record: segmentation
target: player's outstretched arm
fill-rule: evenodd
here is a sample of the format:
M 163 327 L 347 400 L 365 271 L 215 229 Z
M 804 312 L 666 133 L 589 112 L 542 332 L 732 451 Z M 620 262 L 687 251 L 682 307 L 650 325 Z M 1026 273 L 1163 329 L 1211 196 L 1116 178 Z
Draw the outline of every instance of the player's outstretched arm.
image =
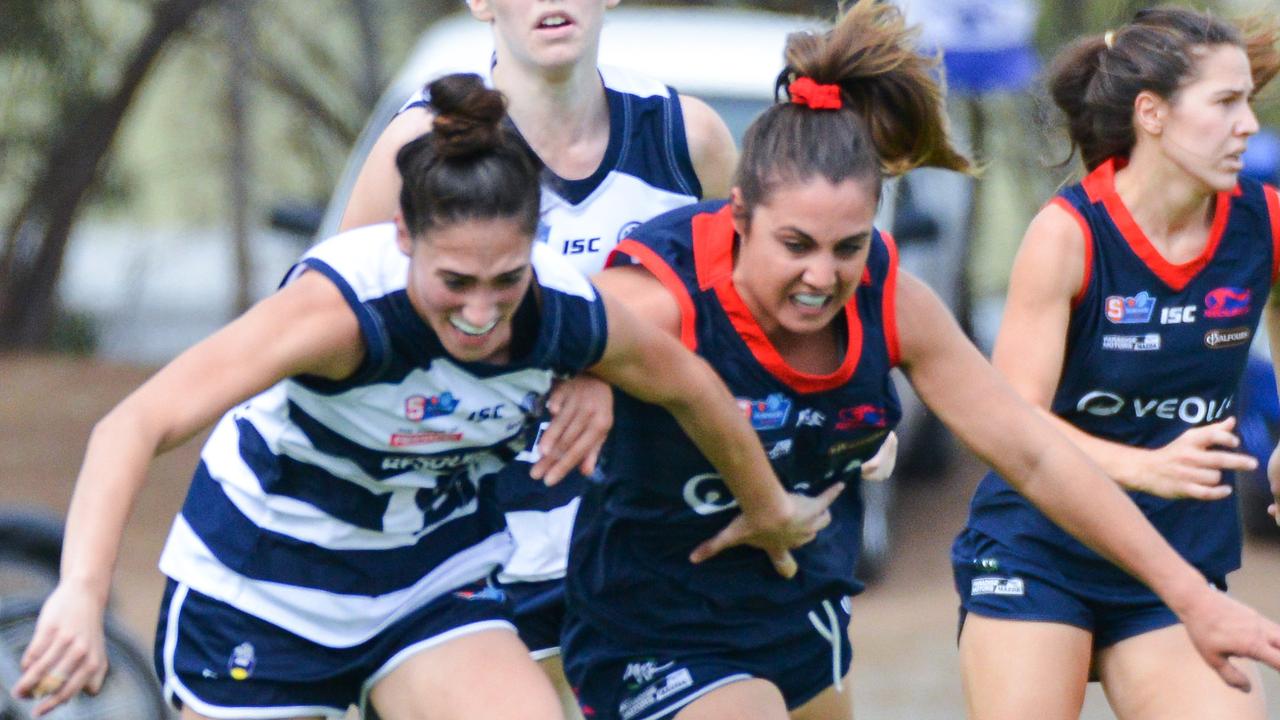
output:
M 43 607 L 32 640 L 21 660 L 23 674 L 11 691 L 18 697 L 44 696 L 35 713 L 44 714 L 82 690 L 97 692 L 107 670 L 102 620 L 123 529 L 154 455 L 179 445 L 206 428 L 231 407 L 289 376 L 306 373 L 339 379 L 356 370 L 364 355 L 357 321 L 337 287 L 318 273 L 306 273 L 235 321 L 179 356 L 126 398 L 94 426 L 76 484 L 68 516 L 59 583 Z
M 1252 657 L 1280 670 L 1280 627 L 1211 587 L 1203 577 L 1170 547 L 1127 496 L 1069 440 L 1019 396 L 969 342 L 938 298 L 917 279 L 904 272 L 899 279 L 897 303 L 902 366 L 924 402 L 970 447 L 1058 525 L 1153 589 L 1182 620 L 1199 652 L 1231 686 L 1247 688 L 1247 677 L 1227 661 L 1233 656 Z

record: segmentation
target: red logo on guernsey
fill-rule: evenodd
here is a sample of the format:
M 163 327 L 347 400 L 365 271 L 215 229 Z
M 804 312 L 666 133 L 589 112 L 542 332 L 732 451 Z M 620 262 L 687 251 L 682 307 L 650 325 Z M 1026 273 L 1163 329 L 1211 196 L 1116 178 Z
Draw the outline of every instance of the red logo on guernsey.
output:
M 1251 308 L 1251 290 L 1232 287 L 1220 287 L 1209 292 L 1205 297 L 1205 308 L 1203 316 L 1213 318 L 1227 318 L 1239 316 L 1248 313 Z
M 390 445 L 394 447 L 401 447 L 446 442 L 455 442 L 462 439 L 462 433 L 452 432 L 414 432 L 412 433 L 394 433 L 390 439 Z
M 843 431 L 869 427 L 884 427 L 886 423 L 885 408 L 869 404 L 863 404 L 857 406 L 841 409 L 838 413 L 838 420 L 835 426 L 836 430 Z

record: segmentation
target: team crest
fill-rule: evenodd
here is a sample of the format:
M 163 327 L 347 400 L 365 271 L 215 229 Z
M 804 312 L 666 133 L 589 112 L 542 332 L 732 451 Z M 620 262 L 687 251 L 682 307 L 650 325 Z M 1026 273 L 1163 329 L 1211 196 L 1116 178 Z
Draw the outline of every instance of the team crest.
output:
M 1112 295 L 1106 298 L 1104 304 L 1105 317 L 1112 323 L 1117 324 L 1133 324 L 1150 322 L 1157 301 L 1145 289 L 1133 296 Z
M 247 679 L 252 675 L 256 662 L 255 650 L 252 644 L 248 642 L 244 642 L 234 648 L 228 662 L 228 671 L 231 678 L 237 681 L 242 681 Z
M 421 395 L 411 396 L 405 400 L 405 415 L 408 420 L 417 422 L 426 419 L 450 415 L 457 408 L 459 401 L 451 393 L 447 391 L 438 395 L 428 397 Z
M 792 402 L 784 395 L 780 393 L 773 393 L 763 400 L 758 400 L 738 398 L 737 402 L 754 429 L 758 431 L 779 429 L 786 425 Z

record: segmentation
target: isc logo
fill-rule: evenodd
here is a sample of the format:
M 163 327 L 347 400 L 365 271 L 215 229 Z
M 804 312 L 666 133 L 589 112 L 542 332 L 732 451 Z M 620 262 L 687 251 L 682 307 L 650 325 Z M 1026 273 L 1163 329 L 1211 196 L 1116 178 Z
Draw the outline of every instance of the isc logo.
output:
M 1172 307 L 1167 307 L 1162 309 L 1160 315 L 1160 320 L 1161 324 L 1176 324 L 1195 323 L 1197 306 L 1191 304 L 1190 306 Z
M 473 422 L 504 418 L 503 411 L 506 404 L 499 404 L 494 406 L 480 409 L 471 412 L 468 416 L 467 421 Z
M 600 237 L 585 238 L 567 239 L 563 241 L 562 250 L 562 255 L 571 255 L 582 254 L 588 252 L 598 252 Z

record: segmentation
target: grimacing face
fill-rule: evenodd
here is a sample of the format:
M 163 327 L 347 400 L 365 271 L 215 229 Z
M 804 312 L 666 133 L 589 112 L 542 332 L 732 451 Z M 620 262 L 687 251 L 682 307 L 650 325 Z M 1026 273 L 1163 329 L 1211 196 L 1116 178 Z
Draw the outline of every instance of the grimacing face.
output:
M 469 4 L 473 17 L 492 24 L 500 63 L 505 60 L 547 70 L 566 69 L 582 61 L 595 67 L 605 10 L 616 6 L 620 0 L 470 0 Z
M 800 182 L 778 185 L 764 202 L 757 203 L 748 222 L 734 220 L 741 239 L 733 276 L 738 291 L 762 328 L 775 341 L 788 335 L 802 335 L 822 331 L 833 321 L 855 291 L 865 269 L 878 200 L 873 183 L 863 179 L 846 179 L 836 184 L 817 176 Z M 735 187 L 732 198 L 736 208 L 742 207 L 741 192 Z
M 1244 50 L 1233 45 L 1199 47 L 1195 78 L 1179 88 L 1172 99 L 1158 101 L 1157 116 L 1162 120 L 1154 137 L 1163 155 L 1187 174 L 1215 192 L 1228 191 L 1235 187 L 1243 165 L 1242 158 L 1249 138 L 1259 130 L 1259 124 L 1249 101 L 1253 89 L 1252 72 Z
M 410 237 L 402 219 L 397 218 L 399 248 L 410 258 L 407 292 L 416 311 L 437 335 L 448 352 L 459 361 L 502 363 L 508 361 L 512 330 L 512 320 L 532 281 L 531 259 L 532 237 L 515 218 L 467 220 L 432 228 L 417 238 Z

